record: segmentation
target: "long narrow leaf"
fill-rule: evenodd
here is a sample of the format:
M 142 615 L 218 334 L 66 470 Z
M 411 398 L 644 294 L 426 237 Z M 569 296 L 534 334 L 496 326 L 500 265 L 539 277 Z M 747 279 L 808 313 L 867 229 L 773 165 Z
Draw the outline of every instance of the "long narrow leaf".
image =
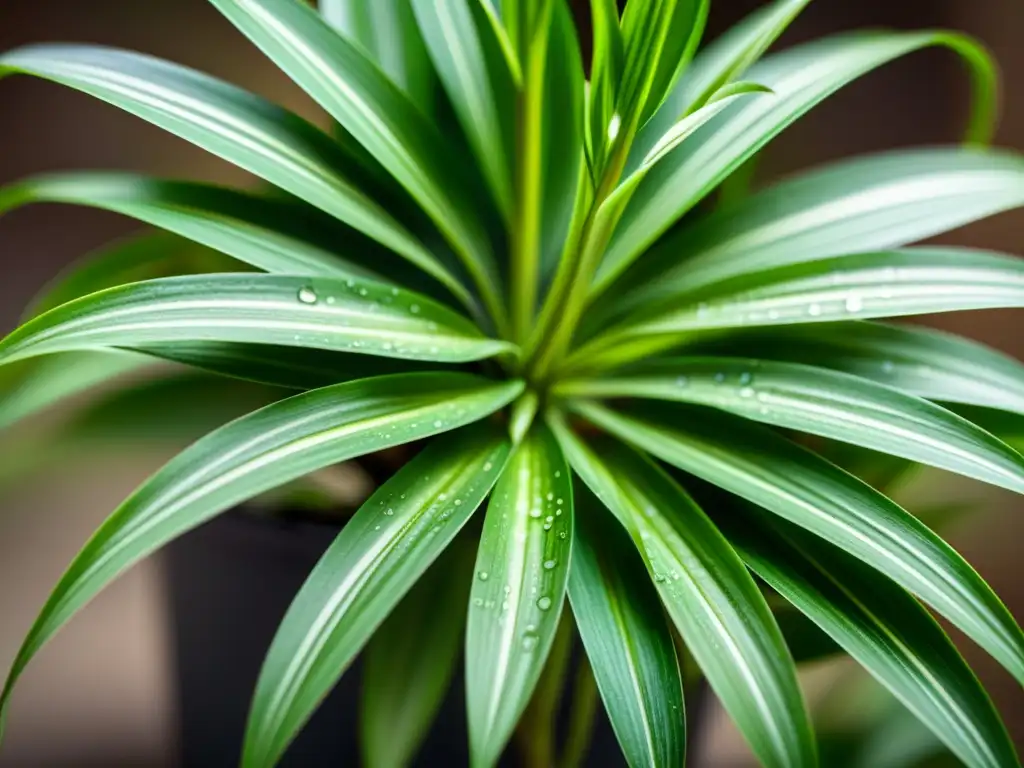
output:
M 364 660 L 360 717 L 363 759 L 367 768 L 406 768 L 418 750 L 441 706 L 461 654 L 474 553 L 469 541 L 456 539 L 418 581 L 367 644 Z
M 780 53 L 748 71 L 748 78 L 771 88 L 776 97 L 741 101 L 709 123 L 648 175 L 630 202 L 606 254 L 598 284 L 605 284 L 615 278 L 682 216 L 732 172 L 791 123 L 840 88 L 881 65 L 918 50 L 935 45 L 946 46 L 961 54 L 972 68 L 979 106 L 975 122 L 986 126 L 994 109 L 995 69 L 984 50 L 967 38 L 943 32 L 917 33 L 865 33 L 829 38 Z
M 540 677 L 558 626 L 565 597 L 573 534 L 572 484 L 569 469 L 553 436 L 542 425 L 533 429 L 516 449 L 490 500 L 481 537 L 472 589 L 466 644 L 467 702 L 472 763 L 477 766 L 492 766 L 497 762 Z
M 999 440 L 942 407 L 882 385 L 815 366 L 726 357 L 679 357 L 651 361 L 607 377 L 562 384 L 558 391 L 570 395 L 607 398 L 630 397 L 662 399 L 711 406 L 753 420 L 835 439 L 942 468 L 1019 492 L 1024 492 L 1024 458 Z
M 957 553 L 919 521 L 889 499 L 814 454 L 757 425 L 734 416 L 680 406 L 664 406 L 629 417 L 581 400 L 573 406 L 589 419 L 626 440 L 639 444 L 661 459 L 763 507 L 828 540 L 884 574 L 922 599 L 983 647 L 1019 680 L 1024 682 L 1024 633 L 989 587 Z
M 641 553 L 670 616 L 722 702 L 761 761 L 768 766 L 816 765 L 814 741 L 792 664 L 781 635 L 764 600 L 742 563 L 706 515 L 675 482 L 646 458 L 619 443 L 610 440 L 591 447 L 574 435 L 556 415 L 551 420 L 573 468 L 628 529 Z
M 659 57 L 649 96 L 640 117 L 639 125 L 644 126 L 660 107 L 672 91 L 682 72 L 686 69 L 695 53 L 702 37 L 710 6 L 710 0 L 677 0 L 664 45 Z
M 388 614 L 440 554 L 489 493 L 508 457 L 509 439 L 498 426 L 487 424 L 457 433 L 433 443 L 378 489 L 363 505 L 320 560 L 291 605 L 268 652 L 255 693 L 248 724 L 242 764 L 246 768 L 272 767 L 338 678 Z
M 252 275 L 218 275 L 158 279 L 102 291 L 59 307 L 22 326 L 0 343 L 0 363 L 44 354 L 101 346 L 144 346 L 152 343 L 210 341 L 271 344 L 363 353 L 390 357 L 458 362 L 486 357 L 511 349 L 509 344 L 484 338 L 468 320 L 420 295 L 366 281 L 256 274 Z
M 523 389 L 519 382 L 496 384 L 465 374 L 412 374 L 361 380 L 309 392 L 275 403 L 216 430 L 185 450 L 139 488 L 96 532 L 62 577 L 27 636 L 12 665 L 0 703 L 0 713 L 5 709 L 15 682 L 40 647 L 85 604 L 128 567 L 185 532 L 238 503 L 318 469 L 354 457 L 454 429 L 481 418 L 505 405 Z
M 654 300 L 694 290 L 756 270 L 761 270 L 846 254 L 900 247 L 1024 204 L 1024 160 L 1008 152 L 945 148 L 881 153 L 839 162 L 797 176 L 665 236 L 623 278 L 617 289 L 627 292 L 596 307 L 603 317 L 620 315 Z
M 437 264 L 437 260 L 413 235 L 362 189 L 373 188 L 358 163 L 331 139 L 306 121 L 252 94 L 192 70 L 140 54 L 101 47 L 68 45 L 33 45 L 0 55 L 0 74 L 21 73 L 45 78 L 93 95 L 173 133 L 299 197 L 400 254 L 444 282 L 453 292 L 461 290 L 458 281 Z
M 752 569 L 764 580 L 818 624 L 932 730 L 967 766 L 990 768 L 1019 765 L 1013 745 L 987 694 L 939 625 L 912 597 L 888 580 L 845 553 L 784 522 L 763 520 L 754 510 L 731 509 L 720 517 L 730 540 Z
M 360 48 L 330 28 L 315 11 L 299 0 L 210 0 L 234 24 L 339 122 L 411 195 L 445 235 L 476 282 L 494 319 L 500 324 L 504 314 L 497 287 L 497 272 L 491 244 L 483 224 L 480 201 L 473 199 L 473 184 L 467 178 L 455 148 Z
M 698 342 L 687 350 L 695 354 L 722 354 L 763 357 L 768 359 L 810 364 L 834 369 L 868 379 L 932 400 L 988 407 L 1024 414 L 1024 363 L 974 341 L 924 327 L 862 322 L 842 322 L 814 325 L 746 330 Z
M 569 599 L 604 705 L 628 764 L 632 767 L 670 768 L 685 763 L 685 729 L 681 678 L 675 647 L 658 595 L 630 538 L 588 494 L 577 489 L 575 534 L 569 583 Z

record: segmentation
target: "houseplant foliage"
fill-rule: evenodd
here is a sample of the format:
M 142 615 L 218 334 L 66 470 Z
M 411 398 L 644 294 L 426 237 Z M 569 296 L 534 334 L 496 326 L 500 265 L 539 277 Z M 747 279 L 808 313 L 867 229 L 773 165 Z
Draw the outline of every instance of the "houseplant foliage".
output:
M 296 596 L 256 684 L 242 760 L 247 767 L 272 765 L 363 647 L 395 659 L 369 664 L 366 740 L 371 765 L 406 763 L 439 702 L 447 673 L 430 671 L 464 637 L 472 763 L 493 766 L 530 702 L 556 639 L 571 614 L 623 752 L 630 765 L 680 766 L 686 745 L 680 653 L 692 658 L 764 766 L 816 765 L 816 747 L 782 626 L 796 615 L 858 661 L 961 760 L 972 767 L 1018 765 L 1013 747 L 986 693 L 925 606 L 945 617 L 1024 683 L 1024 635 L 1004 606 L 966 562 L 928 527 L 857 475 L 844 443 L 1022 491 L 1024 458 L 954 408 L 999 426 L 995 411 L 1024 414 L 1024 366 L 973 342 L 877 318 L 1024 305 L 1024 267 L 1011 255 L 908 244 L 1024 203 L 1024 158 L 985 147 L 994 115 L 995 70 L 981 47 L 963 36 L 945 32 L 848 34 L 765 54 L 809 0 L 777 0 L 708 46 L 700 46 L 707 0 L 629 0 L 621 17 L 611 0 L 592 0 L 593 55 L 586 68 L 565 0 L 322 0 L 318 10 L 298 0 L 210 0 L 217 9 L 323 107 L 336 124 L 330 135 L 250 93 L 191 70 L 131 52 L 76 45 L 33 45 L 0 56 L 3 73 L 39 76 L 93 95 L 192 142 L 262 179 L 273 191 L 259 193 L 125 174 L 61 174 L 25 180 L 0 192 L 0 209 L 53 200 L 113 210 L 168 232 L 113 247 L 63 278 L 0 347 L 23 396 L 7 423 L 87 385 L 157 358 L 293 392 L 199 440 L 144 483 L 96 532 L 55 588 L 13 664 L 2 703 L 34 653 L 82 606 L 127 567 L 220 512 L 327 465 L 403 443 L 425 440 L 424 448 L 357 511 Z M 975 99 L 967 145 L 863 157 L 809 172 L 712 210 L 701 203 L 790 123 L 852 80 L 929 45 L 949 48 L 968 63 Z M 435 597 L 464 600 L 466 611 L 393 610 L 475 513 L 483 517 L 470 592 L 431 571 Z M 410 680 L 408 729 L 386 729 L 396 669 Z M 465 633 L 434 628 L 418 666 L 400 635 L 468 616 Z M 232 258 L 226 269 L 185 251 L 188 241 Z

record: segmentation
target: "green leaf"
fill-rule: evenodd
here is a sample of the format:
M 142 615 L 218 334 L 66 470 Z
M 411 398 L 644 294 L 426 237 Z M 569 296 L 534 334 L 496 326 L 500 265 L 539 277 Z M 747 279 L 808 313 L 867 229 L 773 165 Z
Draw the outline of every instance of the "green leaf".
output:
M 595 173 L 600 169 L 609 140 L 609 130 L 616 112 L 618 91 L 624 67 L 624 43 L 619 23 L 619 14 L 615 0 L 590 0 L 592 26 L 592 54 L 590 70 L 590 85 L 587 109 L 587 122 L 589 126 L 586 138 L 589 153 Z
M 783 182 L 666 235 L 623 278 L 616 290 L 624 292 L 594 308 L 603 319 L 618 316 L 656 300 L 692 291 L 750 272 L 847 254 L 898 247 L 933 236 L 997 213 L 1024 205 L 1024 161 L 1013 153 L 972 149 L 943 148 L 889 152 L 834 163 Z
M 667 768 L 684 765 L 685 733 L 682 685 L 675 647 L 658 595 L 629 536 L 583 491 L 576 489 L 575 528 L 569 584 L 570 603 L 607 713 L 629 766 Z
M 748 273 L 684 295 L 647 305 L 576 352 L 577 360 L 596 358 L 600 350 L 612 349 L 612 355 L 601 354 L 601 365 L 633 359 L 654 349 L 675 346 L 680 334 L 708 330 L 828 322 L 858 318 L 876 318 L 979 309 L 1024 306 L 1024 260 L 1013 256 L 967 249 L 922 247 L 872 253 L 853 254 Z M 640 338 L 643 346 L 623 347 L 622 340 Z
M 31 658 L 66 621 L 124 570 L 170 541 L 234 505 L 321 468 L 354 457 L 454 429 L 477 420 L 505 405 L 523 389 L 520 382 L 496 384 L 468 374 L 405 374 L 361 380 L 296 395 L 230 423 L 194 443 L 143 484 L 96 532 L 59 582 L 27 636 L 12 665 L 0 703 L 0 713 L 5 708 L 13 686 Z
M 586 418 L 646 450 L 665 461 L 767 509 L 828 540 L 884 574 L 926 602 L 984 648 L 1020 681 L 1024 681 L 1024 633 L 990 588 L 951 547 L 898 505 L 823 459 L 764 428 L 733 416 L 708 410 L 661 404 L 656 411 L 641 409 L 633 416 L 616 413 L 598 405 L 580 401 L 573 405 Z
M 511 220 L 513 204 L 511 160 L 514 151 L 515 107 L 515 86 L 498 41 L 478 0 L 410 0 L 432 61 L 442 81 L 505 221 Z
M 924 327 L 862 322 L 844 322 L 790 327 L 744 330 L 697 343 L 687 350 L 695 354 L 720 354 L 760 356 L 769 359 L 811 364 L 834 369 L 868 379 L 932 400 L 990 407 L 1024 414 L 1024 363 L 974 341 Z
M 670 477 L 641 455 L 612 440 L 594 447 L 585 444 L 554 416 L 553 423 L 573 468 L 631 533 L 672 620 L 724 706 L 762 763 L 768 766 L 816 765 L 814 739 L 796 678 L 794 665 L 766 603 L 741 561 L 705 514 Z
M 224 253 L 264 271 L 296 275 L 319 275 L 370 278 L 391 283 L 358 261 L 373 262 L 376 248 L 358 235 L 303 205 L 290 200 L 262 197 L 241 191 L 204 184 L 157 179 L 127 173 L 67 173 L 32 178 L 0 190 L 0 213 L 30 203 L 55 202 L 96 207 L 134 218 Z M 336 254 L 316 243 L 338 242 L 346 238 L 346 255 Z
M 407 96 L 395 86 L 362 49 L 331 29 L 315 11 L 298 0 L 211 0 L 212 4 L 342 125 L 411 195 L 444 234 L 473 277 L 494 320 L 501 326 L 504 316 L 492 247 L 481 216 L 481 201 L 474 194 L 474 182 L 465 178 L 466 167 L 453 143 L 449 142 Z
M 749 15 L 701 50 L 685 69 L 656 112 L 646 123 L 636 139 L 629 163 L 631 167 L 681 118 L 704 105 L 716 91 L 738 78 L 765 52 L 810 0 L 778 0 Z
M 58 355 L 46 360 L 27 360 L 2 370 L 0 378 L 0 431 L 10 428 L 14 424 L 43 410 L 66 398 L 83 393 L 151 365 L 152 361 L 142 355 L 112 350 L 86 350 Z
M 324 697 L 391 610 L 446 547 L 490 491 L 508 456 L 509 442 L 496 425 L 480 425 L 471 430 L 459 432 L 430 445 L 375 492 L 348 523 L 313 570 L 282 621 L 264 663 L 249 716 L 242 765 L 248 768 L 274 765 Z
M 662 104 L 671 92 L 680 75 L 686 68 L 697 49 L 704 31 L 711 0 L 677 0 L 663 47 L 660 53 L 649 96 L 640 117 L 639 125 L 643 126 Z
M 819 625 L 934 732 L 966 765 L 981 768 L 1019 765 L 1013 745 L 990 699 L 945 633 L 925 609 L 899 587 L 845 553 L 781 520 L 767 521 L 756 510 L 731 509 L 721 516 L 727 535 L 751 569 Z
M 466 640 L 467 705 L 472 762 L 476 767 L 496 764 L 540 677 L 559 623 L 565 595 L 573 533 L 573 501 L 569 469 L 551 433 L 539 424 L 519 443 L 496 487 L 487 511 L 476 562 Z
M 633 397 L 679 401 L 714 407 L 752 420 L 831 438 L 948 470 L 1019 492 L 1024 492 L 1024 458 L 992 435 L 938 405 L 880 384 L 814 366 L 730 357 L 677 357 L 650 361 L 602 378 L 567 382 L 556 387 L 556 392 L 571 396 L 610 398 Z
M 383 71 L 427 115 L 433 115 L 437 105 L 437 80 L 409 0 L 319 0 L 320 11 L 325 20 L 346 37 L 364 48 Z
M 484 338 L 468 320 L 420 295 L 366 281 L 256 274 L 250 275 L 231 274 L 157 279 L 106 290 L 61 306 L 20 327 L 0 343 L 0 363 L 45 354 L 100 346 L 143 347 L 151 343 L 210 341 L 270 344 L 352 352 L 400 358 L 457 362 L 483 358 L 514 349 L 510 344 Z
M 944 32 L 915 33 L 862 33 L 833 37 L 797 47 L 772 57 L 749 71 L 749 79 L 764 84 L 776 94 L 773 98 L 743 100 L 719 115 L 650 173 L 633 197 L 612 240 L 596 282 L 599 288 L 605 287 L 679 219 L 729 175 L 791 123 L 841 87 L 880 66 L 909 53 L 935 45 L 950 47 L 962 56 L 972 68 L 978 106 L 976 123 L 987 123 L 994 108 L 996 70 L 985 52 L 968 38 Z
M 403 768 L 410 764 L 438 713 L 460 657 L 472 571 L 474 552 L 469 542 L 456 539 L 416 583 L 368 643 L 363 659 L 361 714 L 361 740 L 364 764 L 369 768 Z
M 93 95 L 173 133 L 283 189 L 330 214 L 428 271 L 457 295 L 466 296 L 465 289 L 410 232 L 362 190 L 373 187 L 357 162 L 338 144 L 306 121 L 256 96 L 192 70 L 139 54 L 101 47 L 66 45 L 38 45 L 17 49 L 0 56 L 0 74 L 21 73 L 45 78 Z

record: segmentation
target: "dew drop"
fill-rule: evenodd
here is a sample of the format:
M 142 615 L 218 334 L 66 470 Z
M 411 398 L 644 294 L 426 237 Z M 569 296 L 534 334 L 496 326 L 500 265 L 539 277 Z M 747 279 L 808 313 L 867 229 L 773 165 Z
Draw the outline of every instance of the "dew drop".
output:
M 539 508 L 534 508 L 529 511 L 529 516 L 532 518 L 539 518 L 543 515 Z
M 538 599 L 537 603 L 537 607 L 542 611 L 546 611 L 550 609 L 552 604 L 552 600 L 548 597 L 545 596 Z
M 719 372 L 714 375 L 714 380 L 717 384 L 721 384 L 725 382 L 726 378 L 725 374 L 723 372 Z
M 565 539 L 567 538 L 567 533 L 564 531 L 563 531 L 559 533 L 559 538 L 564 540 Z
M 419 314 L 421 310 L 419 305 L 414 303 L 414 304 L 410 305 L 409 310 L 411 314 Z
M 555 568 L 557 564 L 557 560 L 548 560 L 543 562 L 543 566 L 545 570 L 551 570 Z
M 334 305 L 336 302 L 336 298 L 333 296 L 328 296 L 325 301 L 329 305 Z
M 560 478 L 561 476 L 561 471 L 559 470 L 557 471 L 555 471 L 554 476 L 556 478 Z
M 482 581 L 487 581 L 489 578 L 489 573 L 486 571 L 480 571 L 478 574 L 478 578 Z
M 483 471 L 488 472 L 492 470 L 493 466 L 492 462 L 486 462 L 483 467 Z
M 676 379 L 675 383 L 677 387 L 683 388 L 688 386 L 689 382 L 688 376 L 683 375 L 679 375 Z
M 893 372 L 895 367 L 892 361 L 887 360 L 882 363 L 882 372 L 889 374 Z
M 845 309 L 849 312 L 853 313 L 858 312 L 863 308 L 863 304 L 861 298 L 857 296 L 849 296 L 845 302 Z
M 654 577 L 655 582 L 660 583 L 664 583 L 666 579 L 664 575 L 659 573 L 656 573 Z
M 459 506 L 462 504 L 462 500 L 457 498 L 458 499 L 455 499 L 453 503 L 455 506 Z
M 479 607 L 483 607 L 483 602 L 482 598 L 475 598 L 473 602 L 475 606 Z
M 528 631 L 524 635 L 522 641 L 522 646 L 525 651 L 530 652 L 537 646 L 539 639 L 535 631 Z
M 298 299 L 302 304 L 312 305 L 317 303 L 318 297 L 314 289 L 307 286 L 298 290 Z
M 387 516 L 393 516 L 394 512 L 394 510 L 390 507 L 385 510 L 384 514 Z
M 556 501 L 556 505 L 563 505 L 564 501 L 562 498 L 557 498 Z
M 435 420 L 433 423 L 433 427 L 438 429 L 442 427 L 443 427 L 443 421 L 441 420 Z
M 745 398 L 750 398 L 755 394 L 755 390 L 751 387 L 747 386 L 742 388 L 739 393 L 740 397 Z
M 364 296 L 365 297 L 368 293 L 367 289 L 365 288 L 360 288 L 358 292 L 360 296 Z
M 809 304 L 807 311 L 808 315 L 815 317 L 820 316 L 822 311 L 820 305 L 816 303 Z
M 739 378 L 739 383 L 744 386 L 749 385 L 752 381 L 753 377 L 750 372 L 742 372 Z
M 398 288 L 393 287 L 392 289 L 391 287 L 391 295 L 394 296 L 398 296 L 399 292 Z

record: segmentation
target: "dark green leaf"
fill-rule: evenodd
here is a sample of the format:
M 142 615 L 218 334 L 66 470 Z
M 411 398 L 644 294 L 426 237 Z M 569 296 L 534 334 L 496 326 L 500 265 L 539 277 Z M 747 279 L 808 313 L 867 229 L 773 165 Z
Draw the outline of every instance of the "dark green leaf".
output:
M 476 564 L 467 632 L 467 702 L 472 763 L 479 766 L 495 765 L 539 679 L 558 626 L 565 595 L 573 533 L 572 485 L 568 467 L 554 439 L 544 425 L 537 425 L 517 447 L 495 489 L 487 511 Z

